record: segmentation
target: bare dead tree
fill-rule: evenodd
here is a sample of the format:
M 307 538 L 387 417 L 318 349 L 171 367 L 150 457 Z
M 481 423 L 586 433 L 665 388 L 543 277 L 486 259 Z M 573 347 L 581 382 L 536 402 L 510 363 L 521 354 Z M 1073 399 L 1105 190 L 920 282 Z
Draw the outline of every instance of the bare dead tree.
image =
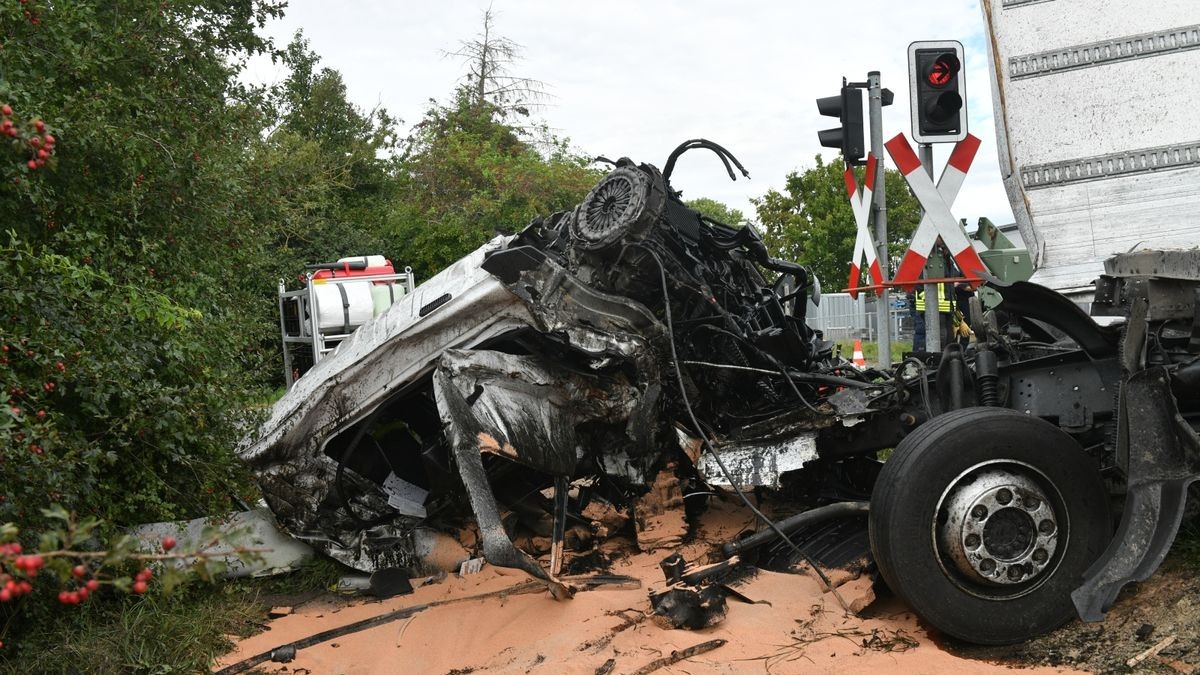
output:
M 511 67 L 522 59 L 523 46 L 512 40 L 498 35 L 495 29 L 495 15 L 490 7 L 483 12 L 483 25 L 481 31 L 472 39 L 462 41 L 457 50 L 444 52 L 444 56 L 460 58 L 467 68 L 467 73 L 464 77 L 464 88 L 469 94 L 474 105 L 480 106 L 487 104 L 494 106 L 502 117 L 517 115 L 528 118 L 532 108 L 539 107 L 547 96 L 544 83 L 535 79 L 512 75 Z

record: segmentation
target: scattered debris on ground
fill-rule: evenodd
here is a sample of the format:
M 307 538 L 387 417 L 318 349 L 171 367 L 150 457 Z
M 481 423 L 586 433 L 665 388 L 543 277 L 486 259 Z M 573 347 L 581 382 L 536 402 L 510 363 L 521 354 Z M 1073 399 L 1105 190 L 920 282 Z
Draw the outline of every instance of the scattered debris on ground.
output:
M 931 639 L 914 615 L 893 598 L 883 596 L 858 617 L 845 611 L 801 565 L 786 573 L 743 564 L 735 567 L 708 564 L 709 556 L 755 521 L 749 511 L 733 501 L 714 500 L 707 511 L 691 521 L 690 536 L 667 557 L 662 551 L 641 552 L 634 538 L 607 542 L 607 567 L 568 579 L 579 588 L 571 602 L 555 601 L 542 585 L 521 572 L 484 564 L 476 575 L 449 575 L 437 582 L 418 585 L 413 594 L 384 600 L 330 596 L 293 608 L 293 613 L 272 620 L 267 631 L 242 641 L 217 667 L 227 667 L 254 655 L 264 659 L 254 667 L 266 673 L 382 672 L 394 668 L 401 658 L 410 672 L 450 673 L 489 672 L 563 672 L 566 663 L 572 672 L 603 673 L 656 672 L 787 672 L 868 673 L 885 669 L 925 673 L 1006 672 L 1010 666 L 994 665 L 946 652 Z M 667 586 L 666 570 L 679 573 L 677 583 L 725 588 L 725 619 L 697 630 L 672 629 L 652 619 L 651 594 Z M 870 572 L 831 570 L 831 580 L 850 603 L 869 597 Z M 286 645 L 301 645 L 287 664 L 269 661 L 270 655 Z M 614 581 L 588 587 L 587 578 Z M 345 627 L 363 623 L 368 627 L 345 633 Z M 314 644 L 313 635 L 338 635 Z M 663 562 L 676 556 L 683 566 Z M 1064 672 L 1053 667 L 1039 672 Z

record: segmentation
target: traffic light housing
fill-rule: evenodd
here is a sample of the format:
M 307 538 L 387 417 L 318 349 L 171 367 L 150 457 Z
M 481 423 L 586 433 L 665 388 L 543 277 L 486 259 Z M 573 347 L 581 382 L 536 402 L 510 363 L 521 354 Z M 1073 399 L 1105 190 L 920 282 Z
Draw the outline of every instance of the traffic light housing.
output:
M 842 127 L 818 131 L 819 143 L 824 147 L 839 148 L 847 165 L 861 165 L 865 154 L 863 124 L 862 89 L 846 85 L 845 78 L 839 95 L 817 99 L 817 107 L 822 116 L 838 117 Z
M 914 140 L 920 143 L 955 142 L 963 140 L 968 134 L 963 45 L 957 41 L 918 41 L 909 45 L 908 52 L 912 133 Z

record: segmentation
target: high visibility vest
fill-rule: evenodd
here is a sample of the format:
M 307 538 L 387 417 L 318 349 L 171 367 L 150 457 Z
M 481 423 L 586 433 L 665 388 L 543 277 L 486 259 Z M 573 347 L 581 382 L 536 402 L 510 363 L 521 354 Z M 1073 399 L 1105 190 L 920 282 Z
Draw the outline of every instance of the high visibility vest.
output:
M 950 313 L 950 303 L 946 295 L 945 284 L 937 283 L 938 301 L 938 313 Z M 925 295 L 924 286 L 920 286 L 915 294 L 915 308 L 917 312 L 925 312 Z

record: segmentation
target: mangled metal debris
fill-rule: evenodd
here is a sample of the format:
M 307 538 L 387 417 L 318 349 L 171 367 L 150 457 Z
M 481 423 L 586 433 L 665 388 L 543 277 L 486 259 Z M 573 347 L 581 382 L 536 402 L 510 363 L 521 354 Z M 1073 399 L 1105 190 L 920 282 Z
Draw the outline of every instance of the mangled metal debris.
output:
M 301 379 L 276 407 L 260 438 L 242 453 L 256 471 L 268 501 L 290 532 L 340 561 L 365 571 L 394 566 L 425 567 L 416 533 L 425 526 L 451 533 L 473 521 L 478 524 L 480 553 L 493 564 L 510 565 L 552 582 L 543 568 L 511 542 L 550 513 L 556 531 L 581 548 L 632 523 L 639 545 L 652 549 L 676 546 L 685 534 L 684 493 L 724 484 L 779 486 L 781 475 L 816 457 L 814 435 L 793 430 L 827 427 L 832 408 L 795 411 L 796 396 L 818 402 L 820 395 L 814 384 L 788 382 L 789 373 L 837 372 L 829 344 L 803 322 L 812 277 L 804 267 L 770 258 L 754 229 L 724 226 L 684 206 L 669 184 L 669 172 L 684 147 L 669 161 L 667 174 L 623 159 L 577 209 L 537 220 L 517 236 L 498 238 L 417 288 L 360 330 Z M 681 448 L 677 422 L 690 429 L 673 373 L 672 348 L 704 364 L 684 376 L 692 408 L 705 422 L 705 433 L 729 435 L 751 426 L 761 432 L 730 440 L 727 450 L 737 476 L 722 477 L 708 451 L 695 461 Z M 585 477 L 562 501 L 554 496 L 556 486 Z M 611 509 L 598 529 L 583 513 Z M 704 141 L 687 147 L 710 147 L 729 165 L 728 152 Z M 740 365 L 762 371 L 751 375 L 721 367 Z M 767 284 L 759 269 L 778 274 L 778 282 Z
M 711 565 L 689 566 L 680 554 L 676 553 L 659 562 L 666 578 L 666 588 L 650 591 L 651 610 L 670 628 L 699 629 L 714 626 L 725 619 L 727 605 L 726 600 L 727 590 L 718 580 L 727 575 L 741 562 L 736 556 Z
M 824 559 L 869 564 L 873 552 L 889 585 L 904 588 L 905 574 L 939 578 L 942 592 L 925 615 L 952 635 L 986 641 L 1016 641 L 1065 619 L 1069 590 L 1109 539 L 1098 464 L 1116 475 L 1146 471 L 1129 447 L 1150 437 L 1118 425 L 1126 394 L 1149 390 L 1120 386 L 1159 358 L 1156 400 L 1181 401 L 1150 433 L 1180 435 L 1169 468 L 1182 484 L 1200 477 L 1194 439 L 1180 431 L 1197 415 L 1196 332 L 1149 322 L 1137 309 L 1137 288 L 1097 303 L 1108 312 L 1132 316 L 1136 344 L 1120 359 L 1117 332 L 1099 327 L 1067 299 L 1029 284 L 992 284 L 1002 304 L 986 311 L 976 302 L 969 318 L 981 341 L 966 351 L 957 345 L 894 370 L 860 370 L 833 354 L 833 344 L 805 323 L 808 306 L 820 300 L 818 283 L 803 265 L 772 258 L 753 226 L 730 227 L 687 207 L 669 181 L 677 158 L 694 147 L 714 151 L 733 177 L 737 161 L 716 143 L 689 140 L 671 155 L 664 171 L 622 158 L 576 208 L 537 219 L 516 235 L 497 237 L 415 289 L 361 328 L 301 378 L 276 405 L 259 435 L 242 449 L 280 523 L 297 538 L 359 571 L 404 568 L 420 575 L 474 558 L 526 571 L 562 598 L 571 597 L 568 574 L 605 566 L 616 545 L 669 550 L 690 537 L 687 516 L 731 490 L 764 525 L 735 547 L 743 558 L 762 547 L 764 559 L 809 563 L 820 576 Z M 997 473 L 1003 485 L 1038 483 L 1043 505 L 1087 540 L 1049 550 L 1033 534 L 1008 543 L 961 525 L 979 472 Z M 1111 601 L 1120 585 L 1157 564 L 1170 535 L 1134 541 L 1136 556 L 1107 555 L 1101 581 L 1083 585 L 1076 600 L 1092 617 Z M 996 555 L 978 557 L 977 565 L 955 565 L 944 550 L 1005 551 L 1008 546 L 1039 565 L 1010 565 L 1014 583 L 1053 589 L 1053 597 L 1015 592 L 978 572 L 996 563 Z M 1037 620 L 992 631 L 969 606 L 983 596 Z M 1174 532 L 1182 502 L 1143 501 L 1153 531 Z M 815 517 L 771 522 L 756 505 L 775 498 L 788 509 L 838 514 L 838 523 Z M 1026 454 L 1034 436 L 1067 450 L 1072 460 Z M 1088 475 L 1087 496 L 1055 487 L 1065 475 Z M 877 452 L 892 449 L 925 462 L 879 463 Z M 437 537 L 456 539 L 451 564 Z M 951 428 L 956 450 L 933 430 Z M 870 543 L 862 506 L 872 502 Z M 962 610 L 951 618 L 937 617 L 941 605 Z M 943 495 L 937 505 L 921 502 L 924 494 Z

